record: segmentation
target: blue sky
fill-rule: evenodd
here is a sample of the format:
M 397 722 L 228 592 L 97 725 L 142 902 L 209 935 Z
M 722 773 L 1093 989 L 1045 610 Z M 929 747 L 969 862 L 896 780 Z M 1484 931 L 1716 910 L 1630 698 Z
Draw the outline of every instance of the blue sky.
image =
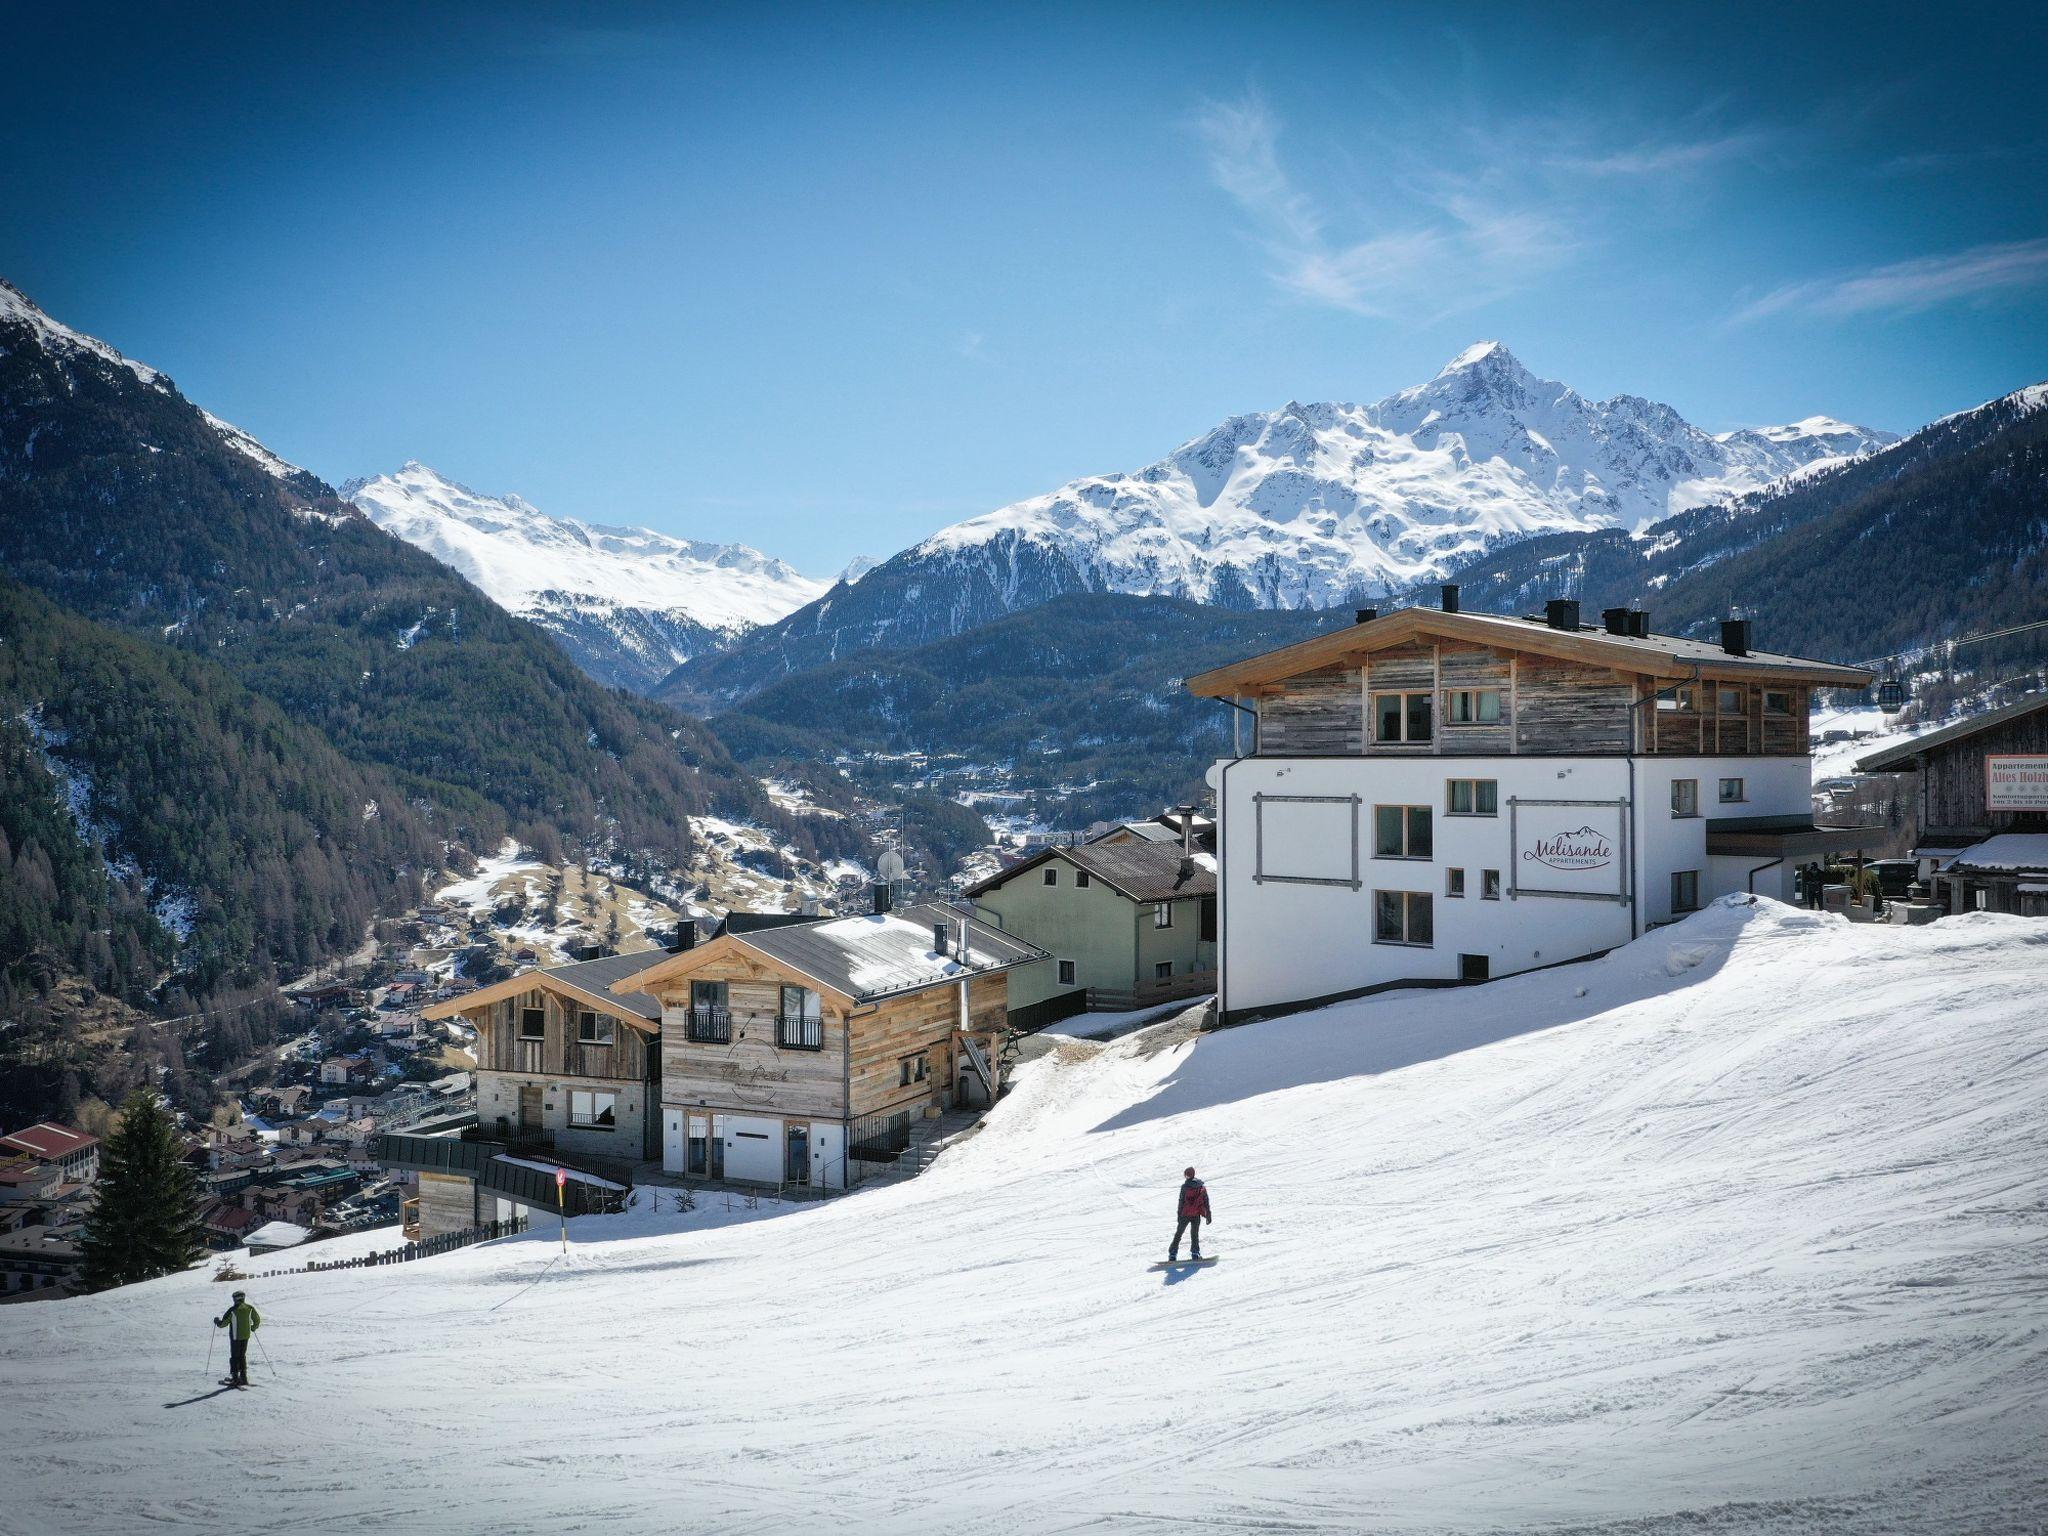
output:
M 1826 413 L 1898 431 L 2048 375 L 2048 132 L 2039 119 L 2048 34 L 2037 8 L 1527 6 L 735 7 L 67 7 L 18 4 L 5 24 L 16 62 L 0 95 L 0 270 L 56 316 L 170 372 L 189 396 L 334 482 L 418 458 L 483 491 L 517 491 L 549 511 L 753 543 L 817 573 L 1081 474 L 1139 467 L 1231 413 L 1308 399 L 1370 399 L 1424 379 L 1475 338 L 1500 337 L 1534 370 L 1593 394 L 1648 394 L 1712 429 Z

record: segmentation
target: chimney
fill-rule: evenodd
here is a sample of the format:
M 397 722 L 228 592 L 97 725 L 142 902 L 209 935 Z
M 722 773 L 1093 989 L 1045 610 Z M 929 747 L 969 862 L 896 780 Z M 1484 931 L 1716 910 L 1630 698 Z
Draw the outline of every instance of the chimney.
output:
M 1579 601 L 1571 599 L 1553 599 L 1546 602 L 1545 619 L 1547 626 L 1560 631 L 1575 632 L 1579 629 Z
M 872 913 L 878 915 L 890 913 L 892 907 L 891 887 L 887 882 L 878 882 L 872 888 Z
M 1626 607 L 1610 607 L 1602 610 L 1601 616 L 1603 625 L 1607 633 L 1619 636 L 1627 636 L 1633 633 L 1633 615 Z
M 1629 633 L 1636 638 L 1649 638 L 1651 633 L 1650 626 L 1650 616 L 1646 610 L 1635 610 L 1629 614 Z
M 1183 858 L 1191 857 L 1193 840 L 1193 825 L 1196 809 L 1191 805 L 1185 805 L 1179 808 L 1181 819 L 1181 841 Z
M 669 947 L 669 952 L 674 953 L 686 952 L 694 948 L 697 940 L 697 919 L 686 917 L 678 920 L 673 940 Z
M 1357 608 L 1355 612 L 1355 622 L 1361 625 L 1370 623 L 1376 620 L 1379 615 L 1376 608 Z
M 947 956 L 949 949 L 949 925 L 942 921 L 932 924 L 933 945 L 934 952 L 942 957 Z
M 1444 583 L 1441 587 L 1441 611 L 1453 614 L 1460 612 L 1459 587 L 1454 583 Z
M 957 950 L 957 957 L 962 966 L 972 965 L 969 938 L 969 923 L 967 918 L 963 916 L 959 923 Z
M 1728 619 L 1721 622 L 1721 646 L 1726 653 L 1736 656 L 1748 656 L 1751 647 L 1752 621 L 1745 619 Z

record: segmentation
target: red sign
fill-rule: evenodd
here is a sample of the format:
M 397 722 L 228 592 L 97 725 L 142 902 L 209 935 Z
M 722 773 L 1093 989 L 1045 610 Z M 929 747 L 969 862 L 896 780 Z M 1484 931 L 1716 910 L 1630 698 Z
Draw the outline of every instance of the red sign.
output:
M 567 1179 L 566 1173 L 566 1169 L 558 1167 L 556 1171 L 555 1181 L 559 1191 L 565 1188 Z

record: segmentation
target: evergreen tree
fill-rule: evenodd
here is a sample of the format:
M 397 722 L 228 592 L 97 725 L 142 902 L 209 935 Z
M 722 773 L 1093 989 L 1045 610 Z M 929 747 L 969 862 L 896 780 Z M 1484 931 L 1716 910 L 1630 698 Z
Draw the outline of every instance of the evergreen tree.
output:
M 125 1104 L 121 1126 L 106 1146 L 96 1203 L 82 1242 L 84 1280 L 93 1291 L 149 1279 L 185 1269 L 203 1254 L 197 1192 L 171 1118 L 154 1094 L 146 1089 L 135 1092 Z

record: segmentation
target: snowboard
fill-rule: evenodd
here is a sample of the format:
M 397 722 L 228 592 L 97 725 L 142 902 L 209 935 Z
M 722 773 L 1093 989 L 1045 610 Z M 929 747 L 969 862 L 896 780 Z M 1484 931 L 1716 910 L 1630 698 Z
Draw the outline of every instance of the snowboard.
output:
M 1150 1266 L 1150 1272 L 1154 1272 L 1191 1267 L 1210 1267 L 1220 1260 L 1215 1256 L 1207 1256 L 1199 1259 L 1162 1261 Z

